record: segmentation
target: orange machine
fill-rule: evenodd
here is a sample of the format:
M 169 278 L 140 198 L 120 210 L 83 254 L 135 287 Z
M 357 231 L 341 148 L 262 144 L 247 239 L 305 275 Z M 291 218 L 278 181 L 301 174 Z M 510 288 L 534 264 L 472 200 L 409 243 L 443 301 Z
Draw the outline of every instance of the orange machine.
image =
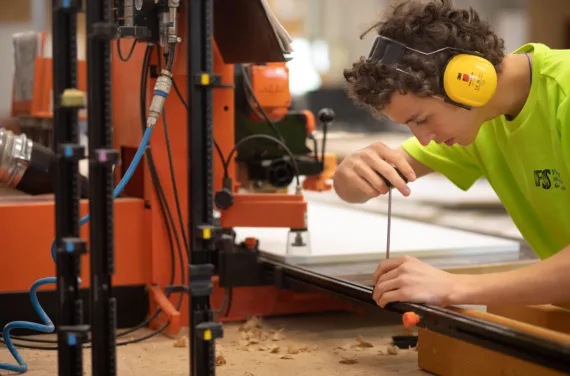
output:
M 245 128 L 238 123 L 241 116 L 249 116 L 253 125 L 261 125 L 263 120 L 255 116 L 253 111 L 264 113 L 273 121 L 277 121 L 290 112 L 293 117 L 304 118 L 305 135 L 310 135 L 314 129 L 314 116 L 306 110 L 299 114 L 289 111 L 291 98 L 288 86 L 288 75 L 286 65 L 281 62 L 265 66 L 251 65 L 252 70 L 250 99 L 251 107 L 239 107 L 236 103 L 236 65 L 225 63 L 220 49 L 215 43 L 214 54 L 214 73 L 220 75 L 219 87 L 214 90 L 214 138 L 220 152 L 214 152 L 214 191 L 218 200 L 223 189 L 232 199 L 231 204 L 221 211 L 220 223 L 222 228 L 245 227 L 269 227 L 306 228 L 305 219 L 307 205 L 301 194 L 275 193 L 256 193 L 246 189 L 247 178 L 237 179 L 238 174 L 243 176 L 246 169 L 240 169 L 233 159 L 235 143 L 250 135 L 243 135 L 241 139 L 236 137 L 236 130 Z M 172 90 L 165 104 L 166 121 L 170 137 L 168 142 L 164 130 L 164 117 L 160 118 L 150 143 L 154 161 L 159 177 L 165 182 L 170 179 L 168 143 L 170 147 L 174 174 L 183 178 L 177 180 L 178 197 L 183 218 L 187 217 L 187 182 L 184 178 L 188 172 L 186 138 L 187 133 L 186 82 L 186 53 L 184 44 L 178 44 L 172 72 L 176 88 L 182 95 L 182 101 Z M 186 297 L 180 309 L 173 307 L 178 297 L 167 300 L 161 287 L 169 284 L 169 271 L 172 260 L 167 256 L 168 235 L 159 209 L 159 202 L 145 161 L 145 167 L 139 170 L 125 191 L 128 195 L 144 198 L 147 206 L 151 208 L 148 213 L 150 253 L 151 311 L 159 304 L 165 314 L 155 321 L 153 326 L 159 326 L 166 318 L 187 326 L 187 310 Z M 114 56 L 113 65 L 115 140 L 123 155 L 123 166 L 127 167 L 138 146 L 142 134 L 139 99 L 137 91 L 141 84 L 141 68 L 147 46 L 137 45 L 129 61 L 124 62 Z M 230 313 L 218 320 L 242 320 L 252 315 L 273 315 L 353 308 L 345 302 L 314 294 L 299 294 L 270 287 L 234 288 Z M 213 308 L 222 306 L 224 290 L 216 287 L 212 299 Z M 324 173 L 315 174 L 312 178 L 316 181 L 325 181 L 330 179 L 334 165 L 329 165 Z M 150 71 L 156 71 L 159 63 L 155 46 Z M 145 88 L 149 99 L 156 79 L 150 78 Z M 177 199 L 171 189 L 165 191 L 167 201 L 174 203 Z M 180 34 L 184 35 L 185 26 L 182 22 L 179 26 Z M 178 326 L 170 324 L 169 330 L 174 333 Z M 180 284 L 181 280 L 178 272 L 175 284 Z M 337 162 L 329 157 L 327 163 Z M 270 133 L 259 130 L 255 134 Z M 174 225 L 182 232 L 178 223 Z
M 165 102 L 164 113 L 160 118 L 150 142 L 151 159 L 145 157 L 121 196 L 115 200 L 115 225 L 116 273 L 112 281 L 118 298 L 118 327 L 134 326 L 133 320 L 142 319 L 135 311 L 148 291 L 150 313 L 160 307 L 160 314 L 155 316 L 151 326 L 156 327 L 170 320 L 167 331 L 173 335 L 183 326 L 188 325 L 188 304 L 186 294 L 177 294 L 176 286 L 188 284 L 187 268 L 188 258 L 185 250 L 178 256 L 170 252 L 173 231 L 185 234 L 188 215 L 187 94 L 186 50 L 184 42 L 176 46 L 172 73 L 175 86 Z M 287 193 L 281 185 L 269 193 L 260 193 L 252 181 L 260 181 L 259 176 L 252 178 L 252 156 L 233 149 L 235 145 L 253 134 L 271 134 L 273 125 L 281 131 L 288 144 L 291 139 L 310 140 L 315 127 L 314 115 L 307 111 L 295 112 L 290 110 L 291 96 L 288 87 L 288 70 L 283 60 L 266 64 L 247 64 L 242 70 L 240 60 L 229 48 L 227 33 L 216 32 L 215 40 L 221 39 L 224 50 L 214 43 L 214 71 L 220 78 L 218 88 L 214 90 L 214 137 L 219 153 L 214 154 L 214 172 L 213 191 L 232 195 L 232 203 L 220 209 L 222 228 L 246 227 L 282 227 L 305 230 L 307 204 L 299 192 Z M 12 302 L 17 294 L 21 299 L 21 306 L 26 306 L 25 293 L 36 279 L 54 275 L 55 267 L 50 256 L 50 246 L 54 236 L 54 206 L 52 197 L 32 198 L 7 199 L 0 202 L 5 260 L 0 267 L 0 292 Z M 159 69 L 164 63 L 157 46 L 137 43 L 127 59 L 120 58 L 124 55 L 114 44 L 112 56 L 113 113 L 115 146 L 121 153 L 121 164 L 116 170 L 117 183 L 128 167 L 142 139 L 141 99 L 144 109 L 148 109 Z M 217 320 L 243 320 L 252 315 L 262 316 L 331 310 L 354 309 L 346 302 L 319 295 L 280 290 L 270 286 L 233 288 L 231 309 Z M 336 164 L 335 157 L 322 152 L 325 167 L 318 170 L 307 161 L 315 160 L 311 154 L 295 156 L 307 176 L 303 184 L 305 189 L 326 190 Z M 49 103 L 51 75 L 45 68 L 50 60 L 39 57 L 36 71 L 34 113 L 43 117 L 50 113 Z M 219 309 L 224 303 L 225 289 L 218 287 L 218 278 L 214 277 L 213 307 Z M 170 221 L 163 216 L 164 202 L 180 209 L 180 218 Z M 82 257 L 82 290 L 89 287 L 88 257 Z M 18 311 L 1 319 L 7 321 L 34 318 L 31 308 L 23 317 Z M 187 33 L 182 10 L 177 21 L 179 34 L 183 39 Z M 271 146 L 259 137 L 247 149 L 255 150 Z M 283 160 L 284 150 L 274 143 L 274 160 Z M 245 95 L 240 96 L 237 80 L 244 79 L 251 84 L 243 86 Z M 46 300 L 44 307 L 50 316 L 56 307 Z M 86 215 L 88 201 L 83 201 L 80 215 Z M 302 129 L 303 135 L 287 133 L 288 129 Z M 80 232 L 86 241 L 88 237 L 88 224 Z M 285 171 L 287 179 L 279 181 L 292 181 L 291 171 Z M 159 190 L 154 182 L 158 179 L 164 184 Z M 129 312 L 130 318 L 122 318 L 121 312 Z M 83 67 L 80 71 L 80 83 L 84 80 Z M 120 42 L 125 51 L 128 39 Z M 217 15 L 223 19 L 224 13 L 217 9 Z M 247 104 L 240 103 L 240 98 L 247 99 Z M 55 288 L 44 294 L 54 294 Z

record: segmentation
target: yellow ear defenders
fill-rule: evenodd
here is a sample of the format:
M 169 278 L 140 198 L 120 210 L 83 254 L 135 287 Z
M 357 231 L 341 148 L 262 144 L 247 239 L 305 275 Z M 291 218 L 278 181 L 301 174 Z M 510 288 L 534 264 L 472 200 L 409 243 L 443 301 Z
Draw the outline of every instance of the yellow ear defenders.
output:
M 405 51 L 408 50 L 426 56 L 432 55 L 447 50 L 451 50 L 459 52 L 447 61 L 442 68 L 443 73 L 440 78 L 440 87 L 447 102 L 469 110 L 473 107 L 480 107 L 488 103 L 495 93 L 497 86 L 497 73 L 492 63 L 475 52 L 467 51 L 451 47 L 447 47 L 428 53 L 411 48 L 393 39 L 378 35 L 375 39 L 369 53 L 368 60 L 376 61 L 389 66 L 396 66 L 397 70 L 403 73 L 407 73 L 397 66 Z

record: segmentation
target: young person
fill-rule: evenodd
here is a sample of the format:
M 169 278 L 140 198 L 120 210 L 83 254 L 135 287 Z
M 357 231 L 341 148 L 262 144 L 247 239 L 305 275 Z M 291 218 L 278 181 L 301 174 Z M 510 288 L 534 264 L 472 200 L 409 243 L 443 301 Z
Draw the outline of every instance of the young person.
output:
M 430 2 L 409 1 L 396 6 L 387 18 L 375 26 L 378 35 L 368 57 L 360 59 L 345 71 L 349 95 L 376 113 L 409 127 L 414 136 L 394 150 L 379 141 L 346 157 L 338 167 L 334 177 L 334 188 L 338 196 L 348 202 L 359 204 L 389 191 L 377 172 L 383 174 L 405 197 L 411 194 L 410 188 L 392 167 L 398 168 L 411 182 L 433 171 L 441 173 L 460 188 L 467 190 L 478 178 L 485 177 L 496 192 L 525 239 L 542 260 L 528 267 L 513 271 L 483 275 L 454 275 L 432 267 L 413 257 L 401 257 L 382 261 L 375 272 L 374 298 L 381 307 L 394 300 L 441 305 L 468 304 L 518 304 L 525 305 L 570 302 L 570 51 L 553 49 L 538 43 L 524 45 L 513 53 L 505 54 L 503 41 L 474 10 L 457 9 L 447 0 L 434 0 Z

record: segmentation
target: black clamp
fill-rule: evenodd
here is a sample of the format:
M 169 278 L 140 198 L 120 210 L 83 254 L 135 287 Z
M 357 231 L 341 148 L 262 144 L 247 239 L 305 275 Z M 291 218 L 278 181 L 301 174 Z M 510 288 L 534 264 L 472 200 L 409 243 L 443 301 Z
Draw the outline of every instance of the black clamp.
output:
M 235 85 L 229 85 L 221 83 L 221 77 L 220 75 L 205 73 L 207 72 L 203 72 L 195 75 L 195 85 L 204 87 L 223 88 L 231 88 L 231 89 L 235 88 Z
M 92 161 L 99 164 L 110 165 L 115 165 L 119 163 L 119 152 L 114 149 L 96 149 L 91 157 Z
M 221 232 L 222 228 L 218 226 L 208 225 L 198 226 L 198 238 L 204 240 L 204 245 L 205 251 L 214 251 L 217 242 L 220 237 Z
M 213 287 L 211 279 L 215 267 L 211 264 L 191 264 L 189 267 L 189 281 L 190 289 L 189 287 L 190 296 L 197 297 L 203 297 L 210 296 L 213 291 Z
M 80 238 L 72 237 L 67 237 L 62 239 L 62 245 L 59 251 L 67 254 L 80 255 L 87 253 L 87 248 L 86 241 Z
M 198 231 L 198 235 L 197 233 L 198 238 L 205 240 L 212 240 L 215 238 L 217 230 L 215 226 L 209 225 L 202 225 L 197 227 Z
M 147 41 L 151 40 L 152 36 L 152 31 L 148 27 L 142 26 L 120 26 L 117 31 L 118 37 L 121 38 L 134 38 L 138 41 Z
M 72 161 L 77 161 L 85 158 L 85 146 L 78 144 L 60 144 L 59 147 L 62 158 L 68 159 Z
M 81 346 L 87 340 L 90 329 L 90 325 L 76 325 L 74 326 L 59 326 L 58 330 L 67 334 L 68 345 L 73 347 L 74 346 Z
M 205 341 L 209 341 L 214 340 L 218 338 L 223 338 L 223 329 L 221 324 L 216 322 L 203 322 L 205 323 L 198 324 L 195 329 L 196 333 L 198 337 Z
M 234 198 L 232 190 L 232 179 L 228 177 L 224 177 L 223 180 L 222 189 L 215 192 L 214 198 L 214 202 L 217 208 L 223 210 L 227 209 L 232 206 L 234 202 Z
M 107 22 L 96 22 L 92 24 L 92 33 L 88 36 L 95 39 L 104 40 L 108 40 L 108 41 L 116 39 L 117 35 L 117 29 L 115 24 Z

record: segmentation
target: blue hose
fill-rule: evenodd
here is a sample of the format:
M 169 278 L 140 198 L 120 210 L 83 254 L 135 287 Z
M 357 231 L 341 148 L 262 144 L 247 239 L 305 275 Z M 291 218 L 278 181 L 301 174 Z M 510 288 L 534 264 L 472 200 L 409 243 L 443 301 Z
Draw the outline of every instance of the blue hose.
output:
M 5 370 L 13 372 L 24 373 L 27 371 L 27 364 L 14 346 L 10 337 L 10 331 L 14 329 L 28 329 L 46 333 L 52 333 L 55 329 L 54 325 L 39 303 L 37 296 L 37 289 L 43 285 L 56 283 L 56 278 L 51 277 L 41 279 L 35 282 L 32 286 L 30 292 L 30 297 L 32 305 L 35 311 L 44 323 L 44 325 L 36 323 L 20 321 L 11 322 L 6 325 L 3 330 L 2 335 L 6 346 L 19 365 L 15 365 L 4 363 L 0 363 L 0 370 Z M 113 195 L 114 198 L 120 195 L 131 178 L 142 158 L 151 136 L 154 127 L 147 127 L 144 134 L 138 149 L 129 167 L 121 180 L 114 190 Z M 53 261 L 56 262 L 56 243 L 54 239 L 52 243 L 51 252 Z M 86 224 L 89 220 L 89 213 L 80 219 L 80 226 Z M 77 283 L 81 284 L 80 278 Z

